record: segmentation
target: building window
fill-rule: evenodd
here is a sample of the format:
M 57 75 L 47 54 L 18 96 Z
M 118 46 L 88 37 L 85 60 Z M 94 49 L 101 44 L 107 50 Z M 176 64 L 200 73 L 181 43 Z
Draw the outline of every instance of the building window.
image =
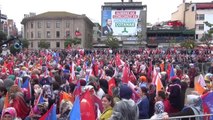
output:
M 66 31 L 66 37 L 70 37 L 70 31 Z
M 60 31 L 56 31 L 56 37 L 59 38 L 60 38 Z
M 192 11 L 196 10 L 195 9 L 194 5 L 193 7 L 192 5 Z
M 204 30 L 204 24 L 197 24 L 196 26 L 196 30 Z
M 33 32 L 31 32 L 31 38 L 33 38 Z
M 197 14 L 196 16 L 196 20 L 204 20 L 205 18 L 204 14 Z
M 56 21 L 56 28 L 60 28 L 60 22 L 58 21 Z
M 66 21 L 66 28 L 69 28 L 70 26 L 70 22 L 68 21 Z
M 41 28 L 41 22 L 38 22 L 37 24 L 38 26 L 36 27 Z
M 198 34 L 196 34 L 195 37 L 195 39 L 198 39 Z
M 60 48 L 60 42 L 56 42 L 56 47 L 59 48 Z
M 42 32 L 38 31 L 38 38 L 41 38 L 41 33 Z
M 50 28 L 51 24 L 52 23 L 48 22 L 46 24 L 46 28 Z
M 51 47 L 50 42 L 46 42 L 48 46 L 49 49 Z
M 31 28 L 33 28 L 33 22 L 31 22 Z
M 29 33 L 27 31 L 27 38 L 29 38 Z
M 31 48 L 33 48 L 33 42 L 31 42 Z
M 45 37 L 50 38 L 51 36 L 50 31 L 47 31 L 47 35 L 46 33 L 47 36 Z

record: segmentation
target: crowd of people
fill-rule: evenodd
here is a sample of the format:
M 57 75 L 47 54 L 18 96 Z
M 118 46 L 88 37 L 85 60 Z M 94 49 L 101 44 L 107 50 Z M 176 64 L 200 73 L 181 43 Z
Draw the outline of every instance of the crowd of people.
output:
M 127 120 L 150 119 L 167 119 L 175 116 L 198 115 L 204 113 L 202 102 L 202 95 L 212 92 L 213 70 L 213 50 L 202 48 L 188 50 L 186 49 L 171 48 L 166 50 L 160 49 L 155 49 L 143 48 L 145 49 L 129 50 L 93 49 L 93 50 L 76 49 L 62 50 L 30 50 L 26 49 L 16 54 L 2 55 L 0 61 L 0 110 L 1 120 L 43 120 L 51 116 L 47 115 L 54 106 L 56 107 L 56 119 L 61 120 L 67 120 L 73 118 L 80 119 L 78 115 L 73 115 L 74 107 L 76 111 L 76 103 L 78 97 L 80 100 L 80 116 L 82 120 Z M 192 93 L 186 94 L 187 89 L 195 88 L 195 82 L 200 81 L 200 76 L 204 76 L 203 81 L 199 83 L 204 89 L 201 93 L 194 91 Z M 196 63 L 208 63 L 211 65 L 205 73 L 201 73 L 201 71 L 196 65 Z M 185 69 L 180 69 L 181 64 Z

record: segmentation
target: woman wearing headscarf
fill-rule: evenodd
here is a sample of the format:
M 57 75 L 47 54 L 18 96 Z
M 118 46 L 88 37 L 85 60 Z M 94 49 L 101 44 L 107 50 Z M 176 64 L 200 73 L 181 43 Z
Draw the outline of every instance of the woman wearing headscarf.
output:
M 203 114 L 202 101 L 201 97 L 197 95 L 191 94 L 192 95 L 187 95 L 187 102 L 186 100 L 187 104 L 186 107 L 183 108 L 180 112 L 169 114 L 169 117 L 180 116 L 196 115 L 198 115 Z M 181 120 L 203 120 L 203 118 L 201 117 L 195 117 L 191 118 L 184 118 Z
M 174 112 L 178 112 L 182 109 L 181 106 L 182 108 L 181 103 L 181 82 L 179 78 L 175 76 L 171 78 L 171 82 L 168 86 L 168 88 L 167 92 L 169 93 L 168 100 L 169 100 L 172 107 L 171 111 Z
M 113 107 L 113 112 L 111 117 L 110 120 L 138 120 L 139 116 L 139 111 L 136 103 L 131 99 L 132 95 L 133 92 L 132 92 L 131 88 L 126 85 L 122 85 L 119 87 L 120 91 L 120 98 L 121 100 L 115 104 L 114 109 Z
M 29 115 L 30 109 L 31 108 L 27 105 L 26 101 L 25 101 L 23 96 L 24 96 L 20 89 L 17 85 L 13 85 L 10 89 L 8 93 L 10 99 L 9 104 L 10 102 L 9 106 L 14 107 L 17 113 L 17 117 L 22 118 L 20 119 L 24 119 Z M 20 109 L 21 108 L 23 109 Z
M 64 100 L 62 100 L 60 104 L 59 111 L 60 115 L 58 119 L 59 120 L 64 120 L 68 119 L 71 108 L 72 110 L 73 105 L 70 101 Z
M 6 95 L 7 91 L 5 87 L 2 85 L 0 85 L 0 116 L 1 114 L 4 106 L 4 102 Z
M 154 115 L 149 119 L 162 119 L 168 116 L 168 113 L 164 112 L 164 105 L 162 101 L 157 101 L 155 104 L 155 111 Z
M 194 79 L 197 73 L 197 69 L 196 71 L 194 64 L 190 63 L 192 64 L 189 64 L 190 67 L 188 71 L 188 75 L 190 79 L 190 83 L 189 87 L 192 88 L 194 88 Z
M 18 120 L 17 115 L 15 108 L 11 107 L 7 107 L 9 108 L 4 109 L 2 113 L 1 120 Z

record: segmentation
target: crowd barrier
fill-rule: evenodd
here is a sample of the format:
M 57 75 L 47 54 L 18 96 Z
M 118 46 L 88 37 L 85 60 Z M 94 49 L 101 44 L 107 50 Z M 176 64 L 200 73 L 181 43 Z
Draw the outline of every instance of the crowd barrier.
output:
M 170 117 L 166 119 L 161 119 L 163 118 L 159 119 L 161 118 L 155 119 L 151 119 L 154 120 L 180 120 L 185 119 L 192 120 L 196 119 L 194 120 L 212 120 L 213 118 L 213 114 L 204 114 L 200 115 L 194 115 L 184 116 Z M 149 119 L 139 119 L 142 120 L 151 120 Z
M 204 63 L 194 63 L 195 67 L 198 68 L 201 73 L 204 74 L 208 73 L 208 70 L 212 63 L 213 62 L 208 62 Z M 177 64 L 173 64 L 174 67 L 177 65 L 179 66 L 182 71 L 183 71 L 187 70 L 188 72 L 189 64 Z

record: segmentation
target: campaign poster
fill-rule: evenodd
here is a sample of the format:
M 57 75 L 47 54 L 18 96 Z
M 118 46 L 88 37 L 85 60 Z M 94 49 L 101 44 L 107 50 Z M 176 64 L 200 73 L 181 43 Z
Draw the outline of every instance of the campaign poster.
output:
M 102 34 L 103 36 L 112 35 L 118 36 L 133 35 L 137 35 L 138 27 L 138 21 L 140 13 L 140 10 L 104 10 L 102 16 Z

